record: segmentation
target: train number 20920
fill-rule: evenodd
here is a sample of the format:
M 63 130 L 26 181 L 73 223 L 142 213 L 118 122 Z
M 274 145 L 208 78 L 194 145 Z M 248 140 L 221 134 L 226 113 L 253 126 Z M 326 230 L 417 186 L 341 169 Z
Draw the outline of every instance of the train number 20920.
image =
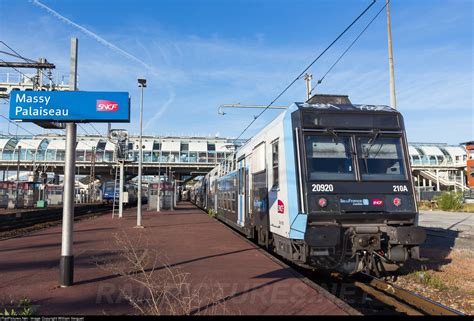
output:
M 334 187 L 333 184 L 312 184 L 312 192 L 330 192 L 334 191 Z

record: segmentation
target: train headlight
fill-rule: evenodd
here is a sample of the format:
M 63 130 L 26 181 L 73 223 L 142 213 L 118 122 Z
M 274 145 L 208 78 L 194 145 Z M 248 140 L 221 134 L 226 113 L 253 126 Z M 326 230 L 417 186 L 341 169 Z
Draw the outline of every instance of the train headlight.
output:
M 327 206 L 327 199 L 323 197 L 321 197 L 318 201 L 318 205 L 323 208 Z
M 399 206 L 401 205 L 401 199 L 397 197 L 393 199 L 393 204 L 398 207 Z

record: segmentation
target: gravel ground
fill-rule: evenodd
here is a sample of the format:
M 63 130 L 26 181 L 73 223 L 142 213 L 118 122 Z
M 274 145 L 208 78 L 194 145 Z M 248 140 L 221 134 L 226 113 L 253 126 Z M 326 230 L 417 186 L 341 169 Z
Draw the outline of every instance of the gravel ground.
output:
M 469 315 L 474 315 L 474 251 L 473 247 L 474 239 L 473 227 L 474 215 L 463 213 L 435 212 L 425 212 L 420 214 L 420 225 L 429 227 L 427 239 L 420 252 L 422 260 L 409 262 L 401 270 L 395 284 Z

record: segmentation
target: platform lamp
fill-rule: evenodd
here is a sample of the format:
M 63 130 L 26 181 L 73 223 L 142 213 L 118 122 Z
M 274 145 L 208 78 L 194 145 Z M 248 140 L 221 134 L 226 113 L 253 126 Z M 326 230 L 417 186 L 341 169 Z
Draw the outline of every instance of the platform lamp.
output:
M 19 203 L 19 184 L 20 166 L 20 158 L 22 146 L 19 145 L 17 148 L 17 168 L 16 183 L 16 187 L 15 204 L 15 208 L 19 208 L 18 201 Z
M 138 189 L 137 212 L 137 228 L 143 228 L 142 221 L 142 163 L 143 155 L 142 132 L 143 108 L 143 97 L 144 89 L 146 86 L 146 79 L 142 78 L 138 78 L 139 89 L 141 87 L 140 110 L 140 121 L 139 128 L 140 126 L 139 141 L 139 155 L 138 178 Z

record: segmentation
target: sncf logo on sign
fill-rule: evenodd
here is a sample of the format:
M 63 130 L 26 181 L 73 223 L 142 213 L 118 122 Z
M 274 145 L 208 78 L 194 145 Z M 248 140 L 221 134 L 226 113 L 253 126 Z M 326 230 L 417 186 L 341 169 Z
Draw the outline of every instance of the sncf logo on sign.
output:
M 116 112 L 118 109 L 119 105 L 116 103 L 112 101 L 104 100 L 97 100 L 96 105 L 96 110 L 100 112 Z

